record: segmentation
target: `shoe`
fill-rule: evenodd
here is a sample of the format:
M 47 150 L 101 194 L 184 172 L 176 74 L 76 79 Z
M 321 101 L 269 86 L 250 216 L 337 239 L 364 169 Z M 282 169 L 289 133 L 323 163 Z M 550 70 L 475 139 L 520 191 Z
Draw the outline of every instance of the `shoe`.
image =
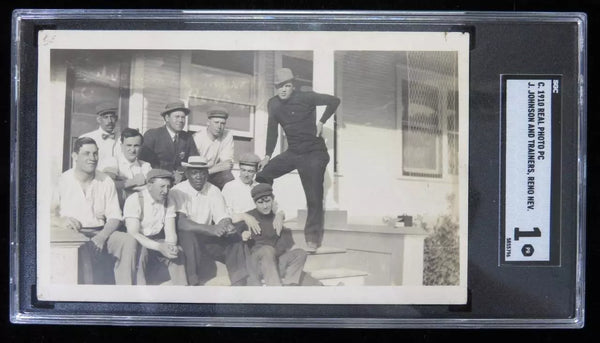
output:
M 319 247 L 317 243 L 311 242 L 307 242 L 307 246 L 305 250 L 309 253 L 315 253 Z

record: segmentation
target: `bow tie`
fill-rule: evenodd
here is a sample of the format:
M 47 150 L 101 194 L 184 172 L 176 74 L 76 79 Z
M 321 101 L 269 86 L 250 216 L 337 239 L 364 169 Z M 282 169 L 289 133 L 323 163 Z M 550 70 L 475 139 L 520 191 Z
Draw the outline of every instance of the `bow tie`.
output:
M 101 136 L 103 140 L 106 140 L 108 138 L 115 139 L 115 134 L 113 133 L 109 134 L 102 134 L 102 136 Z

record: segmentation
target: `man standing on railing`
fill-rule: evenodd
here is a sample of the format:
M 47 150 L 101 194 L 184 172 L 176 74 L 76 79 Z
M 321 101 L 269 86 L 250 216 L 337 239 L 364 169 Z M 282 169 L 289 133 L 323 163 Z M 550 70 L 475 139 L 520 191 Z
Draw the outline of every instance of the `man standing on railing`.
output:
M 234 177 L 231 172 L 233 165 L 234 147 L 233 136 L 230 131 L 225 129 L 229 113 L 225 108 L 214 106 L 207 111 L 208 120 L 206 129 L 201 129 L 192 136 L 199 154 L 205 158 L 210 166 L 209 171 L 209 182 L 217 187 L 221 190 L 227 182 L 234 180 Z
M 91 239 L 88 245 L 90 254 L 98 256 L 108 254 L 117 259 L 114 265 L 114 278 L 117 285 L 132 285 L 135 277 L 136 265 L 137 242 L 134 237 L 124 232 L 117 231 L 121 223 L 122 216 L 114 183 L 110 177 L 96 170 L 98 162 L 98 148 L 95 141 L 88 137 L 82 137 L 75 141 L 72 155 L 74 167 L 61 175 L 58 182 L 58 186 L 53 197 L 51 209 L 51 218 L 52 226 L 62 229 L 69 229 L 81 233 Z
M 323 209 L 324 183 L 324 174 L 328 163 L 330 159 L 325 142 L 321 136 L 324 123 L 333 115 L 340 103 L 340 99 L 334 96 L 312 92 L 295 91 L 294 82 L 294 77 L 291 70 L 287 68 L 282 68 L 276 71 L 275 82 L 277 94 L 268 101 L 268 125 L 267 132 L 266 155 L 258 167 L 262 169 L 256 176 L 256 182 L 272 184 L 274 179 L 297 169 L 300 177 L 307 201 L 307 219 L 304 231 L 307 244 L 307 251 L 314 252 L 321 244 L 324 230 L 323 226 L 324 218 Z M 287 137 L 289 147 L 286 151 L 271 159 L 277 141 L 279 124 L 283 129 Z M 316 106 L 327 106 L 319 121 L 316 123 Z

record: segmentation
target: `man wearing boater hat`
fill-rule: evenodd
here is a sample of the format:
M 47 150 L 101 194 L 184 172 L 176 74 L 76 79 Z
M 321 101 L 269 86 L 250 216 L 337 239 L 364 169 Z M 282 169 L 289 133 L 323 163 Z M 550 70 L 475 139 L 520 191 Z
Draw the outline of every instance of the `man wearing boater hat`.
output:
M 333 115 L 340 103 L 340 99 L 334 96 L 312 92 L 296 91 L 294 87 L 294 77 L 291 70 L 287 68 L 282 68 L 276 71 L 275 84 L 277 94 L 268 101 L 268 122 L 266 148 L 266 155 L 260 164 L 261 171 L 256 175 L 256 182 L 272 184 L 274 179 L 297 169 L 304 189 L 307 205 L 307 219 L 304 231 L 307 244 L 307 250 L 313 252 L 322 244 L 324 214 L 323 216 L 324 174 L 328 163 L 330 159 L 325 142 L 321 135 L 324 123 Z M 278 128 L 280 124 L 287 137 L 289 147 L 285 152 L 271 159 L 278 137 Z M 318 122 L 316 118 L 316 106 L 327 106 Z
M 97 170 L 103 171 L 108 167 L 116 167 L 116 158 L 119 152 L 120 148 L 119 138 L 116 134 L 115 130 L 118 119 L 118 107 L 116 103 L 108 102 L 104 102 L 96 105 L 96 120 L 99 125 L 99 129 L 81 135 L 80 137 L 88 137 L 94 139 L 98 148 L 98 161 Z
M 186 117 L 190 111 L 181 100 L 167 104 L 164 111 L 161 114 L 165 122 L 164 126 L 146 131 L 142 148 L 139 158 L 144 161 L 149 162 L 153 168 L 158 168 L 174 172 L 175 183 L 181 182 L 183 175 L 181 168 L 181 162 L 187 160 L 189 156 L 199 155 L 196 148 L 190 133 L 183 131 L 186 121 Z
M 225 184 L 234 179 L 231 170 L 233 166 L 234 145 L 233 136 L 230 131 L 226 130 L 225 128 L 229 114 L 225 108 L 217 106 L 213 106 L 207 112 L 208 121 L 207 122 L 207 128 L 196 132 L 193 137 L 196 147 L 200 155 L 206 158 L 209 165 L 209 177 L 208 181 L 222 190 Z
M 182 248 L 185 258 L 185 267 L 188 281 L 190 285 L 200 285 L 216 275 L 215 260 L 225 263 L 232 285 L 245 285 L 248 274 L 246 266 L 246 250 L 239 234 L 233 224 L 222 195 L 217 187 L 207 182 L 209 165 L 203 156 L 191 156 L 188 161 L 182 163 L 187 180 L 174 186 L 169 193 L 169 207 L 165 218 L 176 218 L 178 241 Z

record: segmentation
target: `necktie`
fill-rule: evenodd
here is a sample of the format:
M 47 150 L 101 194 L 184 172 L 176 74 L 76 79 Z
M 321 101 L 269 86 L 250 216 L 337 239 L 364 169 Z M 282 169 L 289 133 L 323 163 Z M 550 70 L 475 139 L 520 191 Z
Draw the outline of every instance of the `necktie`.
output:
M 173 141 L 176 146 L 178 143 L 178 139 L 179 141 L 178 137 L 178 133 L 175 133 L 174 136 Z
M 115 139 L 115 134 L 113 133 L 109 133 L 111 134 L 102 134 L 102 136 L 101 136 L 103 140 L 106 140 L 108 138 Z

